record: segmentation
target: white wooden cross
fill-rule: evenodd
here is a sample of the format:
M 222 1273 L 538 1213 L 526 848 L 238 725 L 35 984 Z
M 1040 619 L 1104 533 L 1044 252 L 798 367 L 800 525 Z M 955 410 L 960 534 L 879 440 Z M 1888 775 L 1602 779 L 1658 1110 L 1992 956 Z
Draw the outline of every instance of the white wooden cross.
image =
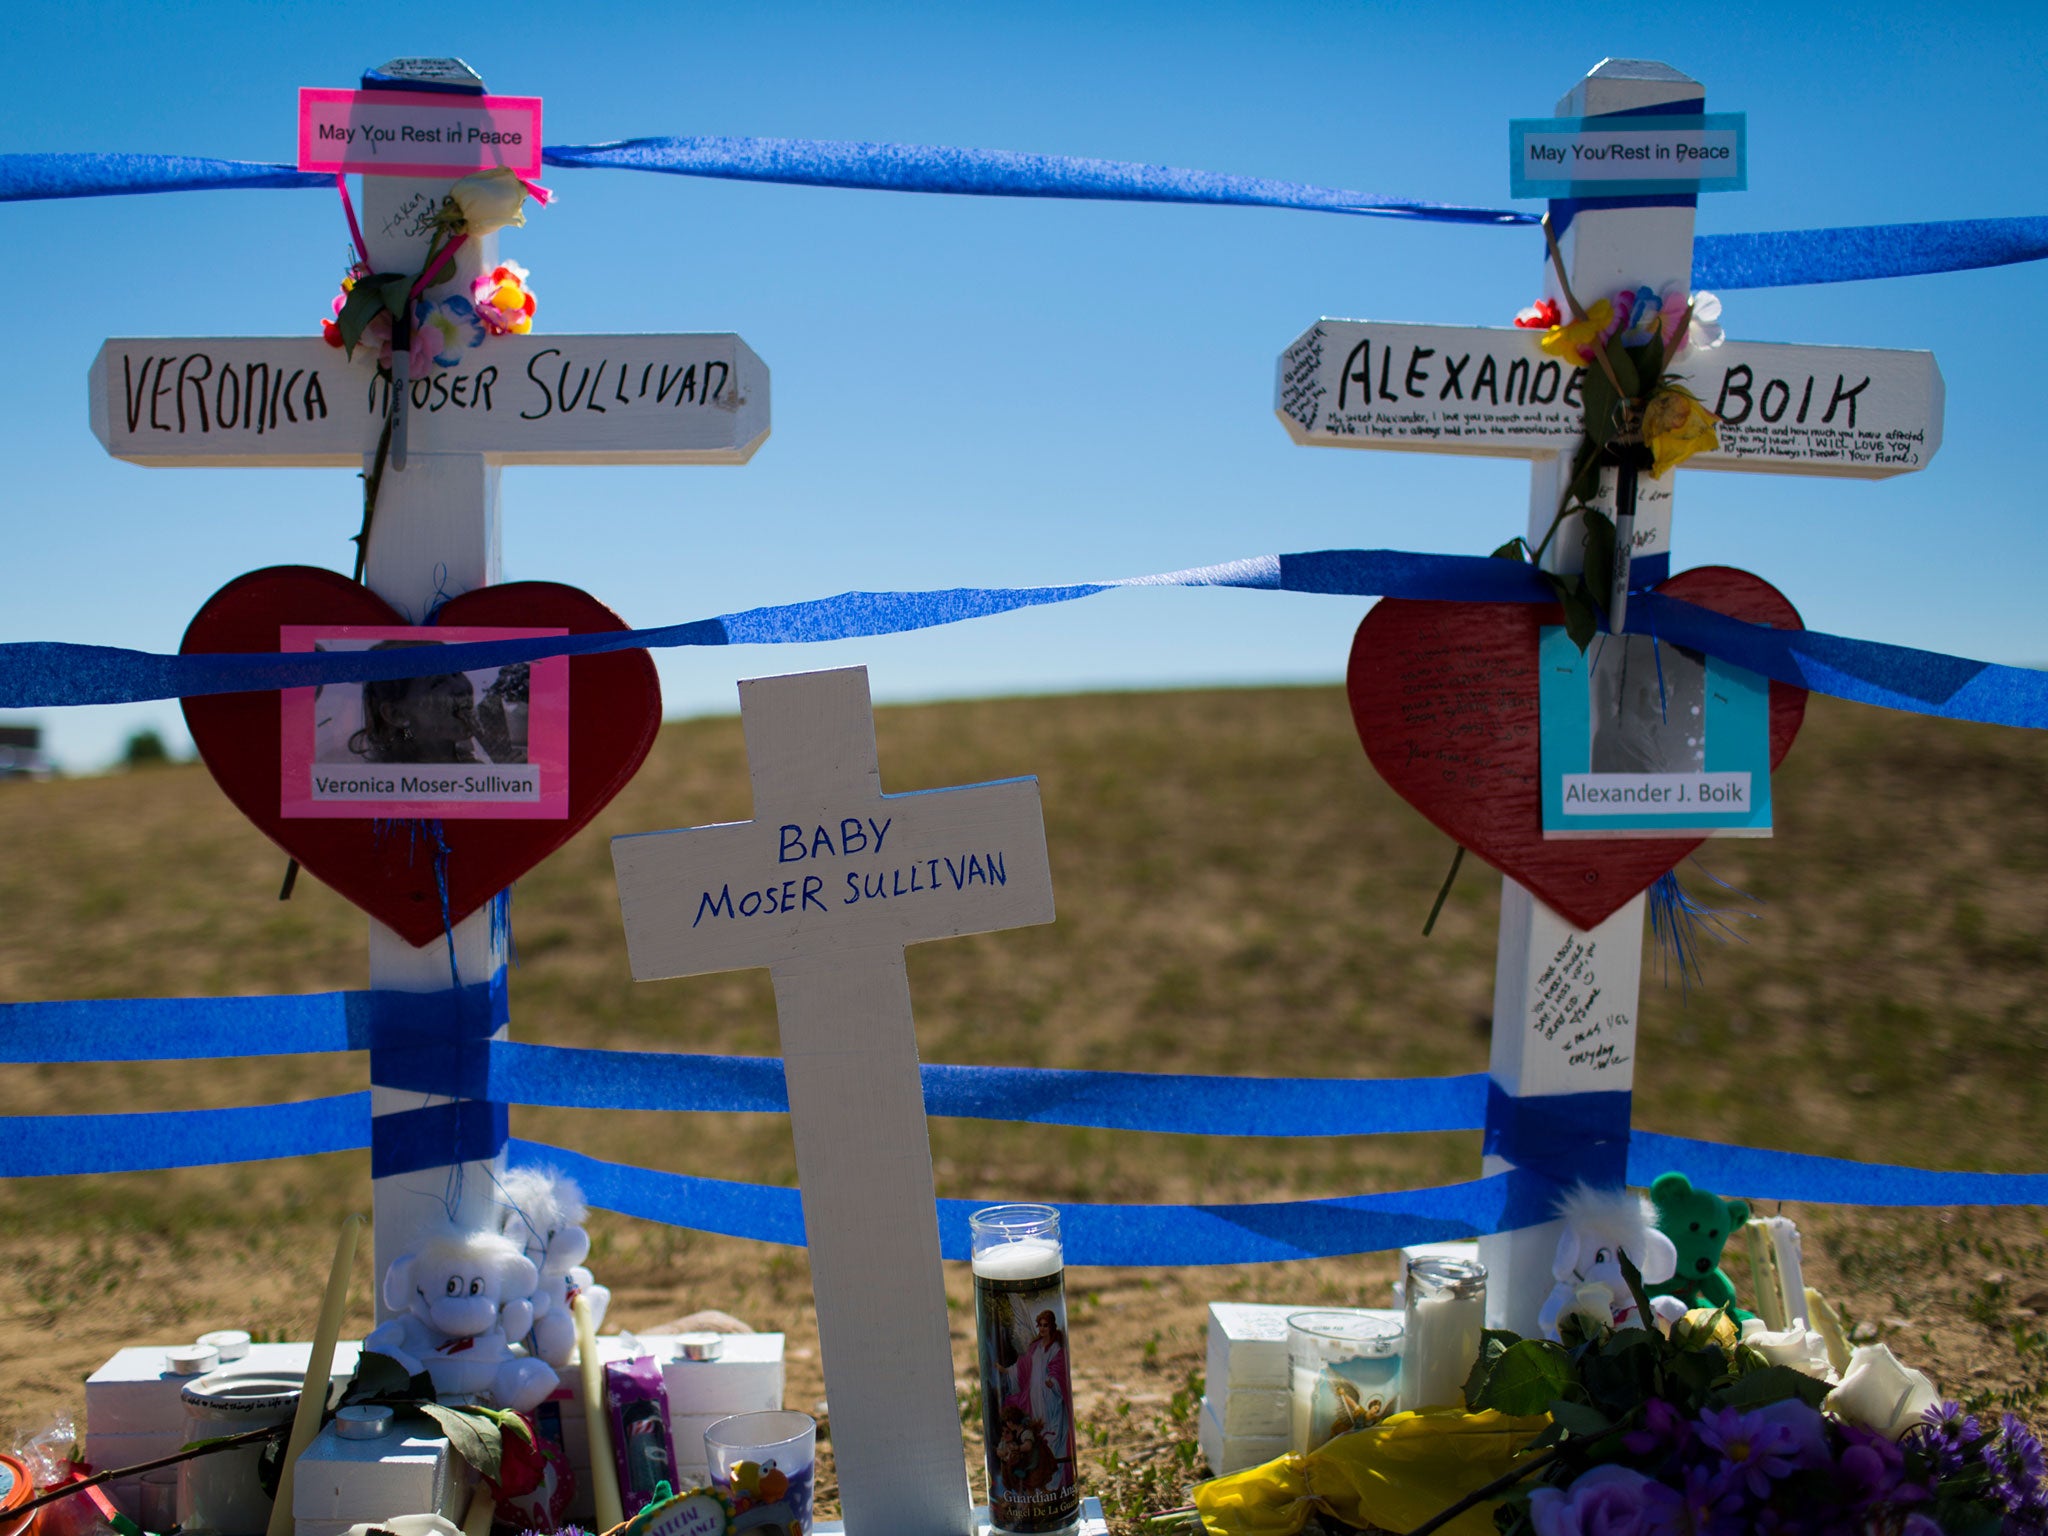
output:
M 1290 345 L 1278 363 L 1274 409 L 1300 444 L 1521 457 L 1533 461 L 1527 535 L 1532 548 L 1550 531 L 1582 428 L 1579 379 L 1539 351 L 1534 331 L 1323 320 Z M 1682 358 L 1676 371 L 1722 419 L 1720 452 L 1690 459 L 1691 467 L 1876 478 L 1923 468 L 1941 443 L 1942 383 L 1930 353 L 1729 342 Z M 1511 879 L 1504 880 L 1489 1072 L 1506 1094 L 1527 1098 L 1631 1088 L 1646 900 L 1639 895 L 1590 932 L 1575 929 Z M 1689 284 L 1694 226 L 1692 207 L 1580 207 L 1560 242 L 1574 293 L 1586 304 L 1626 288 Z M 1491 1324 L 1528 1334 L 1550 1285 L 1555 1223 L 1482 1239 Z M 1660 62 L 1607 59 L 1558 103 L 1558 117 L 1588 117 L 1705 102 L 1701 85 Z M 1641 480 L 1633 545 L 1637 585 L 1661 579 L 1670 559 L 1671 477 Z M 1552 1015 L 1595 1000 L 1609 1052 L 1576 1062 Z M 1566 575 L 1581 568 L 1583 552 L 1576 516 L 1551 539 L 1543 564 Z M 1605 475 L 1599 504 L 1612 517 L 1614 476 Z M 1549 262 L 1545 262 L 1545 292 L 1563 302 Z M 1489 1155 L 1487 1174 L 1510 1166 Z
M 500 467 L 506 464 L 725 464 L 746 462 L 769 431 L 769 378 L 762 361 L 735 335 L 536 335 L 489 337 L 454 366 L 412 381 L 408 464 L 386 465 L 364 570 L 367 586 L 417 623 L 438 600 L 496 582 L 500 571 Z M 312 334 L 302 337 L 109 340 L 92 365 L 89 382 L 93 431 L 111 455 L 142 465 L 370 468 L 389 394 L 368 349 L 353 361 Z M 378 1179 L 373 1192 L 377 1275 L 428 1225 L 451 1215 L 464 1226 L 492 1226 L 499 1159 Z M 427 255 L 432 216 L 453 182 L 429 177 L 364 175 L 360 221 L 374 270 L 418 272 Z M 368 981 L 376 990 L 437 991 L 451 986 L 450 949 L 438 942 L 417 949 L 372 919 Z M 488 980 L 506 961 L 486 909 L 453 926 L 454 970 L 464 984 Z M 499 263 L 494 234 L 466 242 L 455 254 L 453 275 L 426 292 L 469 294 L 471 280 Z M 373 1086 L 373 1117 L 421 1108 L 418 1093 Z M 317 312 L 332 292 L 308 286 L 308 308 Z
M 614 838 L 613 849 L 632 972 L 641 981 L 768 965 L 773 978 L 843 1506 L 848 1536 L 967 1536 L 970 1520 L 934 1199 L 935 1192 L 903 946 L 925 940 L 1052 922 L 1054 913 L 1037 782 L 1030 778 L 920 793 L 882 794 L 866 670 L 857 668 L 746 681 L 739 684 L 755 811 L 754 821 Z

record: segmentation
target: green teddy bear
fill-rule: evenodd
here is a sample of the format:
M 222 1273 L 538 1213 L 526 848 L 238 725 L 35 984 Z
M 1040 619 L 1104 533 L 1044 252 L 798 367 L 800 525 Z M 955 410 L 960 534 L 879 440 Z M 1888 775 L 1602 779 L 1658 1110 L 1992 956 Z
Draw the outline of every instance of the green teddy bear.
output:
M 1650 1297 L 1675 1297 L 1691 1307 L 1727 1307 L 1738 1324 L 1753 1314 L 1734 1307 L 1737 1292 L 1718 1262 L 1732 1233 L 1749 1219 L 1749 1208 L 1743 1200 L 1725 1200 L 1705 1190 L 1695 1189 L 1685 1174 L 1672 1172 L 1659 1176 L 1650 1187 L 1650 1197 L 1656 1211 L 1657 1226 L 1675 1245 L 1678 1263 L 1672 1280 L 1645 1287 Z

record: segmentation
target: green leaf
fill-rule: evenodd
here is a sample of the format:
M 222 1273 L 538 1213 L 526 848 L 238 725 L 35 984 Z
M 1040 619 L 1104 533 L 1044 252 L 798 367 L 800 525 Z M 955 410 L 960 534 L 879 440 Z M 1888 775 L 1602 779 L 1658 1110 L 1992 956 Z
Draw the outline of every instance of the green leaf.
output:
M 1583 568 L 1588 596 L 1603 613 L 1611 608 L 1616 552 L 1616 532 L 1614 524 L 1605 513 L 1589 507 L 1582 512 L 1583 542 Z
M 336 321 L 345 349 L 351 357 L 365 329 L 384 307 L 380 291 L 374 287 L 370 279 L 355 284 L 346 297 Z
M 1585 369 L 1582 394 L 1586 435 L 1592 444 L 1603 446 L 1613 437 L 1618 425 L 1618 397 L 1605 372 L 1596 362 Z
M 366 279 L 365 283 L 377 285 L 381 306 L 395 318 L 404 313 L 409 302 L 414 279 L 404 274 L 391 274 Z
M 1560 1398 L 1550 1401 L 1546 1406 L 1553 1420 L 1568 1433 L 1575 1436 L 1590 1437 L 1606 1434 L 1614 1427 L 1613 1422 L 1606 1414 L 1595 1408 Z
M 1525 541 L 1520 535 L 1491 551 L 1491 558 L 1503 558 L 1518 561 L 1525 559 L 1526 548 Z
M 1624 1251 L 1617 1248 L 1616 1253 L 1618 1264 L 1635 1306 L 1637 1315 L 1646 1329 L 1654 1314 L 1647 1296 L 1640 1271 Z
M 1583 575 L 1575 575 L 1568 578 L 1545 573 L 1561 604 L 1567 634 L 1583 654 L 1598 631 L 1598 616 L 1586 591 Z
M 1826 1383 L 1785 1365 L 1770 1365 L 1737 1378 L 1715 1395 L 1723 1405 L 1739 1407 L 1755 1407 L 1795 1398 L 1816 1409 L 1832 1388 Z
M 1468 1405 L 1474 1412 L 1490 1408 L 1512 1415 L 1528 1415 L 1543 1412 L 1548 1404 L 1579 1383 L 1569 1355 L 1559 1344 L 1545 1339 L 1519 1339 L 1501 1351 L 1474 1393 L 1468 1392 Z
M 1661 330 L 1650 341 L 1625 349 L 1637 375 L 1639 394 L 1648 394 L 1647 390 L 1641 389 L 1641 381 L 1656 381 L 1663 374 L 1664 352 Z
M 1463 1386 L 1464 1393 L 1468 1403 L 1477 1401 L 1485 1380 L 1504 1352 L 1514 1344 L 1521 1342 L 1521 1336 L 1509 1330 L 1483 1329 L 1479 1354 Z
M 447 1407 L 434 1402 L 425 1402 L 419 1406 L 441 1429 L 448 1439 L 452 1450 L 484 1477 L 494 1482 L 500 1477 L 502 1463 L 502 1438 L 498 1425 L 489 1418 L 464 1409 Z
M 1629 399 L 1637 398 L 1641 391 L 1639 375 L 1628 348 L 1622 345 L 1619 334 L 1609 340 L 1606 351 L 1606 355 L 1614 373 L 1622 397 Z
M 374 1351 L 360 1355 L 355 1374 L 344 1390 L 341 1404 L 351 1404 L 390 1397 L 407 1398 L 411 1396 L 412 1379 L 395 1358 Z

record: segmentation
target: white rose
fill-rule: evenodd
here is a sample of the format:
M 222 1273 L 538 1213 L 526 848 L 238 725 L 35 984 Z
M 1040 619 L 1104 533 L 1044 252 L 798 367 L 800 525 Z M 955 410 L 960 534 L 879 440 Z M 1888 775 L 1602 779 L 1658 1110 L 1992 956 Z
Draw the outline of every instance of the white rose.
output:
M 465 176 L 451 187 L 449 195 L 461 212 L 463 229 L 471 238 L 479 238 L 506 227 L 521 227 L 524 223 L 522 206 L 527 194 L 526 187 L 512 170 L 501 167 Z
M 1926 1411 L 1940 1402 L 1940 1393 L 1925 1373 L 1903 1366 L 1883 1343 L 1857 1347 L 1839 1385 L 1827 1397 L 1822 1406 L 1841 1420 L 1874 1430 L 1896 1441 L 1912 1425 L 1923 1422 Z
M 1769 1331 L 1761 1319 L 1753 1318 L 1742 1323 L 1742 1343 L 1758 1352 L 1770 1364 L 1787 1366 L 1815 1378 L 1832 1382 L 1836 1379 L 1822 1336 L 1805 1328 L 1802 1320 L 1796 1320 L 1792 1326 L 1782 1331 Z

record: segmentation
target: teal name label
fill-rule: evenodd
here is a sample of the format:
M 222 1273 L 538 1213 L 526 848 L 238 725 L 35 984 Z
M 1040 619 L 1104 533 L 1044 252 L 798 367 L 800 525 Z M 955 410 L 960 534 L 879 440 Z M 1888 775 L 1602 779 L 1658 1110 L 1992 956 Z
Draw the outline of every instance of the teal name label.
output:
M 1588 118 L 1517 119 L 1510 122 L 1511 196 L 1518 198 L 1609 197 L 1746 190 L 1746 114 L 1718 113 L 1686 116 L 1612 115 Z

